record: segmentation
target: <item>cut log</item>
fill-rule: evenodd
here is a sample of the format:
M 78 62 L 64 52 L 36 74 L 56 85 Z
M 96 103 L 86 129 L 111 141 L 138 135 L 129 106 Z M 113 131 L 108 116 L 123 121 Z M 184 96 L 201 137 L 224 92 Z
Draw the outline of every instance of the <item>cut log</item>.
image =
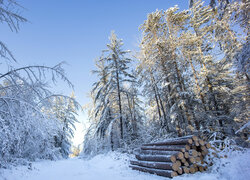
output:
M 189 163 L 186 161 L 184 164 L 184 166 L 189 167 Z
M 198 141 L 199 140 L 195 141 L 194 140 L 194 145 L 198 147 L 200 145 Z
M 194 172 L 195 174 L 195 169 L 192 165 L 189 170 L 191 171 L 189 172 L 193 174 Z
M 176 162 L 179 167 L 181 166 L 181 161 L 177 160 Z
M 170 146 L 170 145 L 168 146 L 142 146 L 141 149 L 144 150 L 154 150 L 169 151 L 178 151 L 185 152 L 185 145 L 174 145 Z
M 178 157 L 177 158 L 181 160 L 182 159 L 184 159 L 184 155 L 183 152 L 180 152 L 174 156 Z
M 179 169 L 177 171 L 179 175 L 183 174 L 183 171 L 181 167 L 179 167 Z
M 196 136 L 192 135 L 188 136 L 170 139 L 164 141 L 145 144 L 142 145 L 140 149 L 137 153 L 136 157 L 138 161 L 131 161 L 130 163 L 132 169 L 138 170 L 167 177 L 173 177 L 179 174 L 188 173 L 194 173 L 198 171 L 202 172 L 206 170 L 208 163 L 203 159 L 207 154 L 217 156 L 216 149 L 212 154 L 208 153 L 208 149 L 213 147 L 202 139 L 200 139 Z
M 184 173 L 189 174 L 190 172 L 188 167 L 184 166 L 183 169 Z
M 185 145 L 185 148 L 187 151 L 191 149 L 191 146 L 187 145 Z
M 199 143 L 202 147 L 203 146 L 206 144 L 204 140 L 203 142 L 203 140 L 199 139 Z
M 189 162 L 191 163 L 195 163 L 195 158 L 191 156 L 190 158 L 189 156 Z
M 198 167 L 195 167 L 195 172 L 198 172 L 199 171 Z
M 195 162 L 201 162 L 201 158 L 199 157 L 195 157 Z
M 194 140 L 198 140 L 198 137 L 194 135 L 187 135 L 189 136 L 185 136 L 176 138 L 174 139 L 187 139 L 188 138 Z
M 176 157 L 172 155 L 136 155 L 136 159 L 144 161 L 150 161 L 165 162 L 176 162 Z
M 192 150 L 189 151 L 189 155 L 194 156 L 192 157 L 197 157 L 198 156 L 198 152 L 197 151 L 192 149 Z
M 138 170 L 143 172 L 147 172 L 151 174 L 155 174 L 157 175 L 171 178 L 176 176 L 178 175 L 175 171 L 167 170 L 162 170 L 150 168 L 143 167 L 132 165 L 129 166 L 134 170 Z
M 177 171 L 179 168 L 180 167 L 178 163 L 166 162 L 156 162 L 140 161 L 130 161 L 131 164 L 134 165 L 150 168 L 161 169 L 168 170 L 172 170 Z
M 198 141 L 198 137 L 194 135 L 193 134 L 192 138 L 194 141 Z
M 182 161 L 181 162 L 184 164 L 186 162 L 187 162 L 185 158 L 184 158 L 180 160 Z
M 186 152 L 185 151 L 184 156 L 187 160 L 189 158 L 189 154 L 190 153 Z
M 198 166 L 198 168 L 200 172 L 204 172 L 204 170 L 203 166 Z
M 175 139 L 170 139 L 165 141 L 159 142 L 149 143 L 147 144 L 143 144 L 143 146 L 155 146 L 170 145 L 181 145 L 192 144 L 193 142 L 192 138 L 173 138 Z
M 153 150 L 141 150 L 140 152 L 141 154 L 152 155 L 174 155 L 178 158 L 181 159 L 185 156 L 184 155 L 182 152 L 176 151 L 169 151 Z

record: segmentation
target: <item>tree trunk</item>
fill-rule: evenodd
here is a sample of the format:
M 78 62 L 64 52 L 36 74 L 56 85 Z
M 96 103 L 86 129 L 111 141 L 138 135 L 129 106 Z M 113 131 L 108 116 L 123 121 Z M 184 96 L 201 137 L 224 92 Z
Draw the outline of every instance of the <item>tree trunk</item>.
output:
M 136 155 L 136 159 L 144 161 L 150 161 L 165 162 L 176 162 L 176 157 L 172 155 Z
M 166 162 L 154 162 L 138 161 L 131 161 L 129 162 L 133 165 L 135 165 L 143 167 L 152 168 L 159 169 L 172 170 L 177 171 L 179 167 L 180 167 L 178 163 Z
M 121 138 L 123 141 L 123 127 L 122 112 L 121 97 L 120 85 L 119 78 L 119 73 L 118 69 L 119 70 L 118 66 L 117 59 L 113 53 L 113 58 L 115 62 L 116 68 L 116 74 L 117 88 L 118 98 L 119 114 L 120 118 L 119 116 L 120 122 L 120 132 Z
M 156 90 L 154 83 L 152 86 L 153 86 L 153 90 L 154 92 L 157 105 L 157 108 L 159 116 L 159 120 L 161 120 L 161 116 L 162 118 L 159 104 L 159 102 Z
M 183 138 L 179 139 L 180 138 L 175 138 L 171 139 L 165 141 L 152 143 L 147 144 L 143 144 L 143 146 L 155 146 L 170 145 L 181 145 L 192 144 L 193 141 L 192 138 L 185 138 L 187 139 Z
M 147 172 L 151 174 L 156 174 L 160 176 L 169 177 L 171 178 L 176 176 L 179 175 L 175 172 L 170 170 L 162 170 L 149 168 L 143 167 L 132 165 L 129 166 L 134 170 L 138 170 L 143 172 Z
M 186 152 L 184 151 L 189 148 L 185 148 L 189 146 L 187 145 L 165 145 L 163 146 L 142 146 L 141 149 L 144 150 L 155 150 L 170 151 L 177 151 Z
M 129 98 L 128 93 L 126 93 L 128 104 L 130 115 L 131 120 L 132 130 L 134 132 L 132 132 L 136 137 L 137 135 L 136 128 L 136 124 L 135 120 L 133 116 L 132 109 L 131 105 L 132 107 L 132 105 Z
M 152 81 L 155 86 L 156 96 L 157 94 L 160 103 L 161 109 L 163 113 L 163 118 L 165 123 L 168 124 L 167 122 L 165 110 L 161 99 L 159 93 L 158 89 L 156 85 L 155 79 L 152 72 L 151 73 L 151 77 Z M 166 126 L 168 131 L 169 131 L 169 127 L 167 126 Z

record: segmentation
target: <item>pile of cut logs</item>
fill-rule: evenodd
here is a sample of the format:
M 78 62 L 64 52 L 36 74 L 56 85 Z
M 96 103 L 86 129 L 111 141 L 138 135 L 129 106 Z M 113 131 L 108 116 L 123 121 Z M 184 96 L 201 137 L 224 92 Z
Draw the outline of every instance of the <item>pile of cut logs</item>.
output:
M 202 172 L 207 169 L 207 163 L 203 160 L 208 153 L 208 149 L 211 148 L 211 145 L 203 140 L 197 137 L 192 135 L 193 136 L 188 136 L 170 139 L 162 142 L 158 142 L 147 144 L 143 144 L 136 154 L 135 156 L 137 160 L 135 161 L 130 161 L 130 166 L 133 170 L 137 170 L 171 178 L 180 175 L 184 173 L 194 173 L 198 171 Z

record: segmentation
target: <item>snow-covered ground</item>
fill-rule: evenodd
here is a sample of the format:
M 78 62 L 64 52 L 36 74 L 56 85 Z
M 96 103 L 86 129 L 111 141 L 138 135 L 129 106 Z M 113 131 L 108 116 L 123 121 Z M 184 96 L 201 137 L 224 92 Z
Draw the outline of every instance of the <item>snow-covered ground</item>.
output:
M 83 159 L 72 159 L 56 161 L 45 161 L 33 163 L 31 170 L 24 166 L 15 167 L 10 170 L 6 170 L 0 169 L 0 180 L 72 180 L 142 180 L 164 180 L 168 178 L 158 176 L 131 170 L 128 166 L 130 157 L 129 155 L 112 152 L 104 155 L 99 155 L 89 160 Z M 177 177 L 173 178 L 173 180 L 246 180 L 250 179 L 250 150 L 247 150 L 244 154 L 240 152 L 234 152 L 230 153 L 228 158 L 222 159 L 215 164 L 208 172 L 184 175 Z

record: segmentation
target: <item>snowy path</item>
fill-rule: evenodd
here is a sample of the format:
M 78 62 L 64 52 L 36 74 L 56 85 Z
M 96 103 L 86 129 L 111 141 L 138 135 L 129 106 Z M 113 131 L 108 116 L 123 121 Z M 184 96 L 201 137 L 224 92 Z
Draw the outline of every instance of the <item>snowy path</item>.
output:
M 106 155 L 99 155 L 90 160 L 78 159 L 72 159 L 56 161 L 46 161 L 33 163 L 32 170 L 28 170 L 28 168 L 23 166 L 18 167 L 11 170 L 0 170 L 0 180 L 101 180 L 166 180 L 167 178 L 157 176 L 141 172 L 133 171 L 128 167 L 129 156 L 123 154 L 115 153 L 110 153 Z M 250 169 L 249 165 L 247 166 L 249 159 L 244 156 L 238 155 L 233 157 L 229 160 L 234 163 L 226 167 L 221 168 L 220 172 L 212 173 L 198 173 L 191 175 L 184 175 L 177 177 L 173 178 L 173 180 L 246 180 L 246 177 L 250 177 Z M 243 166 L 239 166 L 240 163 Z
M 27 169 L 27 167 L 19 167 L 12 170 L 4 170 L 3 177 L 8 177 L 2 180 L 64 180 L 118 180 L 160 180 L 164 178 L 146 174 L 134 171 L 128 168 L 128 161 L 129 157 L 113 153 L 108 155 L 101 155 L 97 156 L 90 160 L 78 159 L 72 159 L 56 161 L 53 162 L 49 161 L 39 162 L 33 164 L 32 171 Z M 2 179 L 0 174 L 0 180 Z

